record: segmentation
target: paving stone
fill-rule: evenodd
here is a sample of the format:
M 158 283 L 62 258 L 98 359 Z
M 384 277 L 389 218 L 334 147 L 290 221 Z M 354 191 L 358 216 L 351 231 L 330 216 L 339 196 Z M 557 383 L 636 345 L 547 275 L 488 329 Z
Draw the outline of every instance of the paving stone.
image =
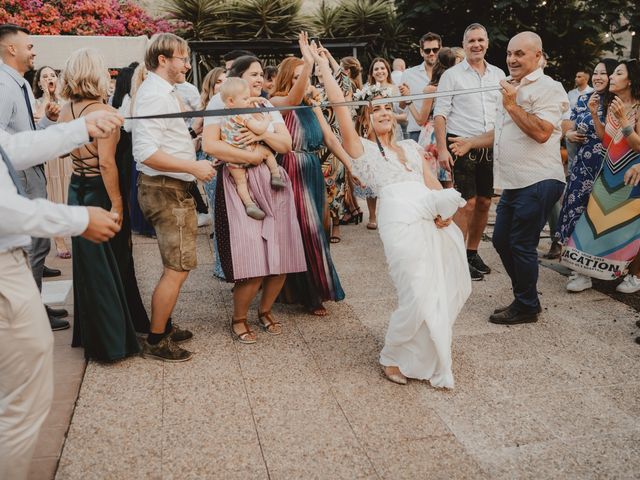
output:
M 58 479 L 112 478 L 193 479 L 207 478 L 234 479 L 344 479 L 593 478 L 634 478 L 638 469 L 640 352 L 632 341 L 635 317 L 628 308 L 595 291 L 573 296 L 565 293 L 566 278 L 549 268 L 541 268 L 539 286 L 544 312 L 536 324 L 507 327 L 488 323 L 491 311 L 512 301 L 510 283 L 491 244 L 482 242 L 479 253 L 494 271 L 481 282 L 474 282 L 472 295 L 454 326 L 453 365 L 456 387 L 452 390 L 433 389 L 427 382 L 413 381 L 402 387 L 383 378 L 378 360 L 390 315 L 396 307 L 395 291 L 387 272 L 379 235 L 360 226 L 343 227 L 341 244 L 332 245 L 332 255 L 348 298 L 340 303 L 327 302 L 328 317 L 308 316 L 300 306 L 275 304 L 274 313 L 284 326 L 283 336 L 271 336 L 257 329 L 255 301 L 248 320 L 259 336 L 256 345 L 242 345 L 233 340 L 228 323 L 232 312 L 231 285 L 212 278 L 211 242 L 204 228 L 198 238 L 199 268 L 191 273 L 172 316 L 181 326 L 193 330 L 195 338 L 183 346 L 195 353 L 192 362 L 166 364 L 135 357 L 110 365 L 89 362 L 85 371 L 81 350 L 67 351 L 71 331 L 56 333 L 56 350 L 66 359 L 56 375 L 56 412 L 48 424 L 52 429 L 78 398 L 57 473 Z M 135 237 L 134 253 L 140 286 L 146 305 L 162 269 L 155 239 Z M 37 458 L 32 471 L 50 471 L 51 464 Z M 84 372 L 82 390 L 76 388 Z

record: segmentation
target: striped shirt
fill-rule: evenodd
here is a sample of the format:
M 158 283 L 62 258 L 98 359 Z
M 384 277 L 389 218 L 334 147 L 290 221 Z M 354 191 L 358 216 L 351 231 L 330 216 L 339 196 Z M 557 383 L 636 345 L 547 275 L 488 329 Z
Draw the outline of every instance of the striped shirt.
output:
M 26 131 L 33 130 L 29 112 L 25 99 L 23 89 L 23 85 L 25 85 L 31 104 L 32 111 L 35 111 L 35 99 L 30 86 L 23 76 L 18 73 L 15 69 L 5 64 L 0 64 L 0 128 L 10 134 Z M 44 115 L 37 125 L 37 129 L 45 128 L 53 123 Z

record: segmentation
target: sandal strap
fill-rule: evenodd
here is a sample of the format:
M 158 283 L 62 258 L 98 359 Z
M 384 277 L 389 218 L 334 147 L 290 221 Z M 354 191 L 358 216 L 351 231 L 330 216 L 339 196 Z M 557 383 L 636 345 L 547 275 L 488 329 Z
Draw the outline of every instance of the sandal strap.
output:
M 270 311 L 260 313 L 260 311 L 258 311 L 258 315 L 260 322 L 264 327 L 269 328 L 273 326 L 281 326 L 281 323 L 277 321 L 274 321 L 271 313 L 271 309 Z M 266 322 L 261 321 L 265 318 Z
M 247 318 L 245 316 L 244 318 L 238 319 L 233 319 L 232 317 L 232 324 L 234 325 L 239 324 L 243 324 L 245 328 L 245 332 L 241 333 L 236 333 L 236 334 L 239 338 L 244 339 L 245 337 L 253 332 L 249 326 L 247 322 Z

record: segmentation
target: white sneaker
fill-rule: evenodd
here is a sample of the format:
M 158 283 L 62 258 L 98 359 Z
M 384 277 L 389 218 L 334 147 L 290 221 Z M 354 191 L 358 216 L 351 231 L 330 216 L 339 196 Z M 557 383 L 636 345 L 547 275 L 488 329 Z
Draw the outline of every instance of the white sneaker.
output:
M 624 278 L 622 282 L 616 287 L 616 292 L 628 294 L 633 293 L 640 291 L 640 278 L 631 274 L 627 274 Z
M 212 224 L 212 219 L 210 214 L 200 213 L 197 214 L 198 227 L 200 227 L 207 226 Z
M 571 277 L 565 288 L 570 292 L 581 292 L 588 289 L 592 288 L 592 281 L 591 277 L 586 276 L 577 273 L 572 277 Z

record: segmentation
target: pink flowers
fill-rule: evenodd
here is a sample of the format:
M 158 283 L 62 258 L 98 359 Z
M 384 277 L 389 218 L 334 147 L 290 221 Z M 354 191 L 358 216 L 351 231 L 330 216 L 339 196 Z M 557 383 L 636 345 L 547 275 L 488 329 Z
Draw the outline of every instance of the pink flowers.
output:
M 0 23 L 12 23 L 25 27 L 34 35 L 90 35 L 123 36 L 151 35 L 158 32 L 165 32 L 175 30 L 168 21 L 154 19 L 141 8 L 131 0 L 52 0 L 48 1 L 36 0 L 4 0 L 0 5 Z

